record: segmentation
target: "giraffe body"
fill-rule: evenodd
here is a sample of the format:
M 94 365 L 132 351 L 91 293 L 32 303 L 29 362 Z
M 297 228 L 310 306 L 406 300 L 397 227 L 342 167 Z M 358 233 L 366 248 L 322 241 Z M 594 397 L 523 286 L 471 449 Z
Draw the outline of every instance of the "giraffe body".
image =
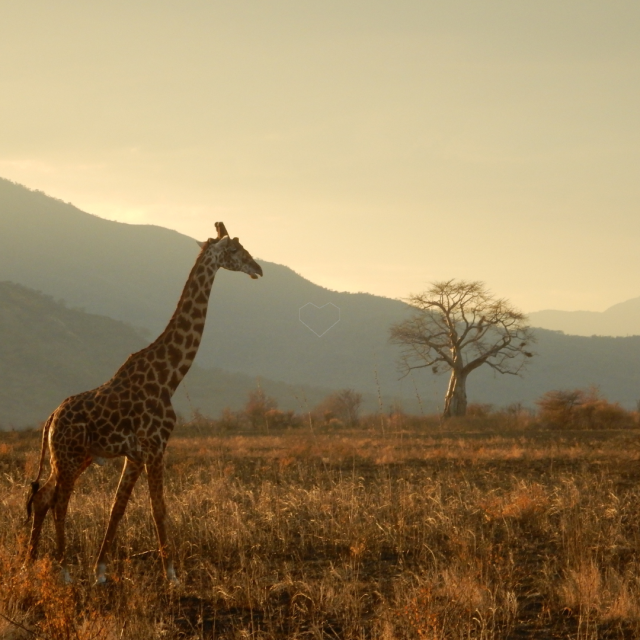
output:
M 110 521 L 96 562 L 96 578 L 99 583 L 106 581 L 106 560 L 119 523 L 136 481 L 144 469 L 147 474 L 152 508 L 165 574 L 169 580 L 175 581 L 175 572 L 169 551 L 166 530 L 166 510 L 163 493 L 163 455 L 176 421 L 176 415 L 171 404 L 171 397 L 194 361 L 203 333 L 210 292 L 217 270 L 221 268 L 248 273 L 253 279 L 262 274 L 262 269 L 236 239 L 230 240 L 222 223 L 216 223 L 218 238 L 205 242 L 187 281 L 175 312 L 162 334 L 149 346 L 131 355 L 109 381 L 97 388 L 66 398 L 44 424 L 39 472 L 27 503 L 28 514 L 34 513 L 27 560 L 35 560 L 42 526 L 48 510 L 52 509 L 56 528 L 57 554 L 65 581 L 71 578 L 65 560 L 65 544 L 64 525 L 69 499 L 76 480 L 91 463 L 103 464 L 106 458 L 125 457 L 124 467 L 111 512 Z M 51 474 L 42 488 L 39 483 L 47 449 L 50 453 Z

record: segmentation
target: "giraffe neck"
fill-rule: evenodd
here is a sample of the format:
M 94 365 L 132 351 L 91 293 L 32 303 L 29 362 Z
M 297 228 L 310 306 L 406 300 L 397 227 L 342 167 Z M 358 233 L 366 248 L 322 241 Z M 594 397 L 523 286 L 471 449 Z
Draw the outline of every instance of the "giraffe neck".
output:
M 216 273 L 220 267 L 210 255 L 203 251 L 199 256 L 188 278 L 175 311 L 166 328 L 156 340 L 148 347 L 147 358 L 155 372 L 159 383 L 173 394 L 193 363 L 200 345 L 204 329 L 209 297 Z

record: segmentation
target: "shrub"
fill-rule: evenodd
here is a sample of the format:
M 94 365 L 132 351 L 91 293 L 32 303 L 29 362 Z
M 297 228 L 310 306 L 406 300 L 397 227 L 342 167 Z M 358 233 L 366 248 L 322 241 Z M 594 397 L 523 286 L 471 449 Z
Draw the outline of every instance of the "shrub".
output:
M 632 414 L 624 409 L 617 403 L 611 403 L 601 396 L 596 388 L 585 389 L 548 391 L 536 403 L 539 408 L 539 417 L 542 422 L 556 428 L 581 429 L 599 429 L 622 428 L 633 426 L 634 422 Z
M 192 411 L 191 419 L 187 422 L 182 421 L 182 425 L 192 427 L 197 429 L 201 429 L 210 426 L 213 421 L 211 418 L 202 413 L 200 409 L 197 408 Z
M 220 417 L 216 422 L 216 426 L 223 431 L 236 431 L 242 428 L 242 416 L 238 413 L 231 410 L 230 408 L 226 407 L 222 412 Z
M 292 411 L 284 411 L 274 408 L 266 411 L 264 415 L 265 422 L 268 429 L 273 429 L 293 427 L 299 427 L 302 423 L 301 418 Z
M 491 404 L 481 403 L 470 403 L 467 407 L 467 411 L 466 415 L 469 417 L 474 417 L 483 418 L 487 417 L 491 414 L 493 407 Z
M 248 400 L 245 406 L 244 413 L 253 429 L 269 429 L 269 423 L 267 417 L 268 411 L 277 410 L 277 402 L 274 398 L 267 396 L 262 388 L 260 387 L 248 392 Z
M 344 389 L 328 396 L 315 408 L 314 413 L 326 424 L 331 423 L 334 419 L 348 426 L 356 426 L 359 421 L 362 398 L 361 394 L 351 389 Z

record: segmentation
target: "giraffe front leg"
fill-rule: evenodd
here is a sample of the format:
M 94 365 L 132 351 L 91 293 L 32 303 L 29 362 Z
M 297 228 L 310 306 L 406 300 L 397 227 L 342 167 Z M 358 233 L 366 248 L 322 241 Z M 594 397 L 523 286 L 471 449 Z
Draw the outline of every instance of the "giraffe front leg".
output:
M 143 463 L 133 461 L 126 457 L 123 469 L 114 501 L 111 511 L 109 523 L 100 550 L 95 567 L 96 583 L 103 584 L 107 582 L 106 571 L 106 561 L 119 523 L 124 513 L 134 486 L 142 471 L 143 467 Z
M 160 553 L 162 560 L 166 578 L 173 584 L 178 584 L 179 582 L 177 578 L 171 554 L 169 549 L 166 530 L 167 513 L 164 499 L 163 480 L 163 457 L 160 455 L 151 462 L 146 465 L 152 511 L 157 533 Z

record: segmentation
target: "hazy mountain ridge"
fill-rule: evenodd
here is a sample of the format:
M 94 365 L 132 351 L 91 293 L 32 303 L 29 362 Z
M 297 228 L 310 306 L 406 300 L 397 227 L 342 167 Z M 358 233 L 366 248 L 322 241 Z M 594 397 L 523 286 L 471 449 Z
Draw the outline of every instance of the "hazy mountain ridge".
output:
M 535 353 L 522 377 L 502 375 L 497 377 L 486 367 L 480 369 L 469 378 L 469 394 L 472 399 L 483 402 L 492 402 L 504 405 L 510 401 L 520 401 L 530 406 L 544 393 L 553 389 L 570 389 L 596 386 L 610 400 L 619 402 L 629 409 L 635 409 L 640 398 L 640 336 L 623 337 L 581 336 L 569 336 L 559 332 L 536 329 L 537 344 L 533 348 Z
M 42 420 L 67 396 L 99 385 L 111 376 L 126 355 L 143 347 L 144 341 L 137 332 L 123 323 L 102 316 L 92 316 L 66 308 L 49 297 L 12 283 L 0 282 L 0 427 L 21 426 Z
M 109 379 L 130 354 L 146 346 L 149 342 L 131 326 L 107 317 L 70 309 L 48 296 L 13 283 L 0 282 L 0 429 L 33 425 L 45 419 L 66 396 L 96 387 Z M 194 365 L 174 397 L 174 407 L 186 417 L 196 408 L 207 415 L 216 416 L 226 407 L 237 410 L 245 404 L 248 390 L 257 386 L 256 377 L 214 369 L 208 371 Z M 260 384 L 267 394 L 276 398 L 281 408 L 299 411 L 316 404 L 332 390 L 323 388 L 291 385 L 261 377 Z M 365 400 L 371 410 L 378 400 L 370 395 Z
M 197 361 L 201 366 L 265 376 L 294 383 L 335 388 L 351 386 L 368 393 L 377 394 L 375 371 L 384 394 L 414 397 L 412 386 L 397 380 L 396 367 L 397 349 L 386 342 L 387 327 L 407 309 L 405 303 L 367 294 L 340 293 L 315 285 L 284 266 L 259 260 L 266 276 L 257 282 L 242 274 L 219 271 L 214 284 L 205 333 Z M 151 338 L 160 332 L 170 318 L 199 249 L 194 240 L 176 232 L 152 226 L 115 223 L 82 213 L 74 207 L 0 178 L 0 279 L 19 283 L 66 301 L 70 306 L 105 315 L 149 330 Z M 330 301 L 341 308 L 341 321 L 320 339 L 299 321 L 299 308 L 310 302 L 320 306 Z M 251 238 L 241 238 L 247 248 L 251 251 Z M 225 221 L 232 235 L 234 221 Z
M 640 296 L 614 305 L 602 312 L 545 310 L 529 313 L 529 320 L 533 326 L 553 330 L 559 330 L 572 335 L 590 336 L 594 335 L 619 337 L 636 335 L 640 335 Z
M 380 392 L 386 397 L 404 398 L 407 406 L 416 410 L 416 387 L 427 411 L 441 404 L 447 379 L 424 370 L 399 382 L 396 365 L 398 349 L 388 344 L 388 327 L 406 316 L 409 307 L 402 302 L 368 294 L 338 293 L 313 284 L 285 266 L 263 261 L 257 257 L 264 269 L 264 277 L 256 282 L 241 274 L 219 271 L 212 293 L 204 339 L 196 362 L 203 367 L 215 366 L 253 380 L 257 377 L 328 390 L 350 387 L 374 397 Z M 194 241 L 176 232 L 156 227 L 108 222 L 82 212 L 74 207 L 0 179 L 0 280 L 9 279 L 66 300 L 70 304 L 145 328 L 149 333 L 146 343 L 162 330 L 172 313 L 198 250 Z M 536 354 L 523 378 L 496 375 L 486 366 L 473 373 L 469 381 L 469 400 L 504 405 L 519 401 L 532 405 L 536 398 L 550 389 L 598 385 L 609 398 L 632 408 L 640 396 L 640 338 L 586 338 L 537 329 Z M 299 309 L 308 302 L 320 306 L 330 302 L 340 307 L 340 321 L 320 339 L 299 320 Z M 241 238 L 250 251 L 251 238 Z M 233 234 L 233 221 L 225 221 Z

